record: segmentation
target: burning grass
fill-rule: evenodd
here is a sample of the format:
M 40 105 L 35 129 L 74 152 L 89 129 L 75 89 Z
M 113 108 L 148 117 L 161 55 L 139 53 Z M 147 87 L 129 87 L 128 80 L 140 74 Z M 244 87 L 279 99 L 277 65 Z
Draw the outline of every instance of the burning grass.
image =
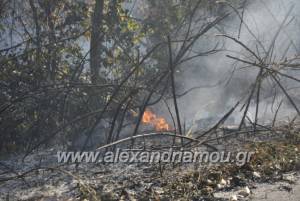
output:
M 167 122 L 165 118 L 161 117 L 159 117 L 155 114 L 149 109 L 146 109 L 146 110 L 143 115 L 142 120 L 143 123 L 147 125 L 150 125 L 154 127 L 156 131 L 168 131 L 170 130 L 170 126 Z

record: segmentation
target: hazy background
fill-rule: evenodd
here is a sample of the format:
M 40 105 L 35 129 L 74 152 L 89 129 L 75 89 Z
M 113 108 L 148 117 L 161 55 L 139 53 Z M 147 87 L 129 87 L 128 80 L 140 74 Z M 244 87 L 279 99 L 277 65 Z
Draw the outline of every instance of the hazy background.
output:
M 215 54 L 195 59 L 190 61 L 180 68 L 183 75 L 176 78 L 181 92 L 197 86 L 213 86 L 220 82 L 218 86 L 206 88 L 196 89 L 180 99 L 180 106 L 183 118 L 186 120 L 199 119 L 214 116 L 221 116 L 233 106 L 236 102 L 249 93 L 248 89 L 255 79 L 259 68 L 252 67 L 242 68 L 246 65 L 235 62 L 225 55 L 230 55 L 242 58 L 249 56 L 247 52 L 233 41 L 215 35 L 220 33 L 218 30 L 214 29 L 194 47 L 195 51 L 204 50 L 214 46 L 218 42 L 222 45 L 225 50 Z M 233 13 L 222 25 L 223 31 L 228 35 L 237 38 L 256 52 L 256 45 L 261 55 L 264 54 L 257 42 L 255 37 L 262 42 L 263 46 L 268 49 L 270 44 L 284 19 L 288 15 L 286 22 L 276 41 L 273 60 L 280 61 L 283 52 L 288 51 L 287 56 L 288 58 L 297 54 L 300 48 L 299 39 L 299 10 L 300 2 L 296 0 L 259 0 L 255 1 L 249 1 L 244 12 L 244 23 L 241 28 L 240 37 L 239 34 L 241 20 Z M 261 103 L 259 113 L 259 118 L 263 121 L 268 122 L 272 118 L 277 107 L 282 98 L 286 101 L 282 106 L 279 118 L 286 120 L 295 114 L 294 110 L 281 92 L 277 87 L 273 88 L 269 81 L 264 81 L 262 87 Z M 287 88 L 297 87 L 297 83 L 290 80 L 281 80 L 282 84 Z M 299 89 L 289 90 L 289 92 L 299 106 Z M 250 108 L 248 116 L 253 119 L 255 114 L 255 103 L 251 102 Z M 278 96 L 272 108 L 272 102 L 273 98 L 272 91 L 277 90 Z M 236 119 L 236 124 L 241 115 L 238 111 L 233 115 Z M 299 72 L 284 72 L 290 73 L 295 77 L 299 77 Z M 293 10 L 288 14 L 289 9 Z

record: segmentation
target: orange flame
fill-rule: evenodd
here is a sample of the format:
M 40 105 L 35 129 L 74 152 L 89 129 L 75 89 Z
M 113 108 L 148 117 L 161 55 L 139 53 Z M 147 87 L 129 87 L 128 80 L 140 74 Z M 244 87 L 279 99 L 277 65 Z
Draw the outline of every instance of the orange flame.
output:
M 144 113 L 142 118 L 142 122 L 146 124 L 153 125 L 157 131 L 168 131 L 170 126 L 169 125 L 165 119 L 161 117 L 157 117 L 154 113 L 147 109 L 146 109 Z

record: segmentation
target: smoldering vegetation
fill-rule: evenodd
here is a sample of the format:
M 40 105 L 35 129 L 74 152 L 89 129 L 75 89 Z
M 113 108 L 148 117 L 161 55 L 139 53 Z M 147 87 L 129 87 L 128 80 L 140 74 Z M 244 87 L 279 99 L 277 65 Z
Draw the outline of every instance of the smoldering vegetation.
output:
M 248 93 L 248 90 L 255 81 L 259 68 L 254 68 L 245 64 L 240 64 L 226 56 L 229 55 L 240 58 L 243 57 L 247 58 L 252 57 L 243 46 L 239 45 L 236 41 L 220 36 L 223 34 L 234 38 L 250 48 L 258 55 L 272 63 L 269 65 L 275 65 L 289 58 L 293 58 L 298 54 L 299 34 L 297 14 L 299 3 L 291 1 L 256 1 L 250 3 L 243 13 L 243 22 L 245 25 L 239 23 L 241 16 L 234 16 L 222 23 L 223 27 L 222 31 L 214 29 L 195 46 L 195 51 L 204 51 L 217 45 L 218 44 L 223 51 L 204 57 L 194 59 L 183 66 L 183 76 L 179 78 L 182 91 L 188 90 L 194 87 L 200 87 L 183 98 L 179 101 L 185 109 L 185 116 L 194 116 L 204 118 L 222 114 L 236 102 Z M 261 82 L 261 109 L 258 117 L 261 121 L 266 123 L 271 121 L 278 106 L 282 100 L 284 103 L 280 106 L 284 108 L 279 115 L 279 119 L 287 121 L 291 116 L 296 115 L 296 112 L 291 104 L 284 98 L 284 93 L 267 78 Z M 291 95 L 297 104 L 299 104 L 299 93 L 297 89 L 297 81 L 286 78 L 282 78 L 282 82 L 287 89 L 291 91 Z M 255 117 L 255 97 L 249 107 L 249 116 L 252 121 Z M 295 69 L 285 69 L 286 74 L 299 77 L 299 72 Z M 236 123 L 241 119 L 240 115 L 236 113 L 237 118 Z M 271 52 L 266 56 L 266 50 L 271 49 Z M 277 98 L 274 98 L 274 94 L 277 94 Z

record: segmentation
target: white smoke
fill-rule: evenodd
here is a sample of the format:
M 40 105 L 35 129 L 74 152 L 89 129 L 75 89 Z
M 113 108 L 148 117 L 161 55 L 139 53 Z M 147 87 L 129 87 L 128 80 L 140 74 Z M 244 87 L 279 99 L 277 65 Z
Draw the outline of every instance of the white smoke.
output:
M 181 92 L 196 86 L 207 85 L 213 85 L 217 83 L 221 80 L 231 78 L 230 83 L 224 82 L 218 86 L 214 87 L 197 89 L 180 99 L 180 108 L 184 108 L 181 112 L 187 117 L 193 117 L 197 119 L 212 116 L 219 116 L 223 114 L 242 97 L 249 93 L 247 90 L 254 81 L 259 69 L 254 67 L 240 68 L 246 66 L 240 63 L 236 65 L 234 61 L 225 56 L 230 55 L 242 58 L 242 55 L 250 56 L 248 52 L 239 45 L 231 40 L 214 35 L 221 32 L 214 30 L 209 33 L 209 37 L 206 37 L 200 41 L 194 49 L 204 50 L 207 45 L 207 41 L 214 44 L 222 41 L 226 50 L 213 55 L 208 56 L 195 59 L 184 65 L 177 79 L 181 86 Z M 244 23 L 241 27 L 241 21 L 237 15 L 228 19 L 222 25 L 226 34 L 238 39 L 256 52 L 263 56 L 264 52 L 256 40 L 260 41 L 267 51 L 280 27 L 284 21 L 283 27 L 276 41 L 272 57 L 276 61 L 280 61 L 283 54 L 287 51 L 286 57 L 291 57 L 297 55 L 300 49 L 299 30 L 300 20 L 299 16 L 300 6 L 300 1 L 296 0 L 258 0 L 249 2 L 244 11 Z M 270 82 L 264 81 L 262 87 L 262 101 L 260 105 L 259 118 L 263 121 L 270 121 L 274 115 L 276 108 L 280 101 L 278 98 L 272 106 L 272 95 L 274 91 Z M 285 97 L 281 95 L 285 102 L 282 106 L 279 117 L 287 119 L 295 114 L 294 110 L 288 103 Z M 296 82 L 283 79 L 282 84 L 287 88 L 294 87 L 298 85 Z M 249 118 L 254 119 L 255 111 L 255 101 L 250 105 L 249 112 Z M 291 96 L 300 92 L 290 90 Z M 300 74 L 293 72 L 293 76 L 299 78 Z M 242 114 L 234 114 L 238 117 Z M 239 33 L 240 25 L 242 30 Z M 240 8 L 239 13 L 243 13 Z M 281 93 L 279 89 L 276 93 Z

